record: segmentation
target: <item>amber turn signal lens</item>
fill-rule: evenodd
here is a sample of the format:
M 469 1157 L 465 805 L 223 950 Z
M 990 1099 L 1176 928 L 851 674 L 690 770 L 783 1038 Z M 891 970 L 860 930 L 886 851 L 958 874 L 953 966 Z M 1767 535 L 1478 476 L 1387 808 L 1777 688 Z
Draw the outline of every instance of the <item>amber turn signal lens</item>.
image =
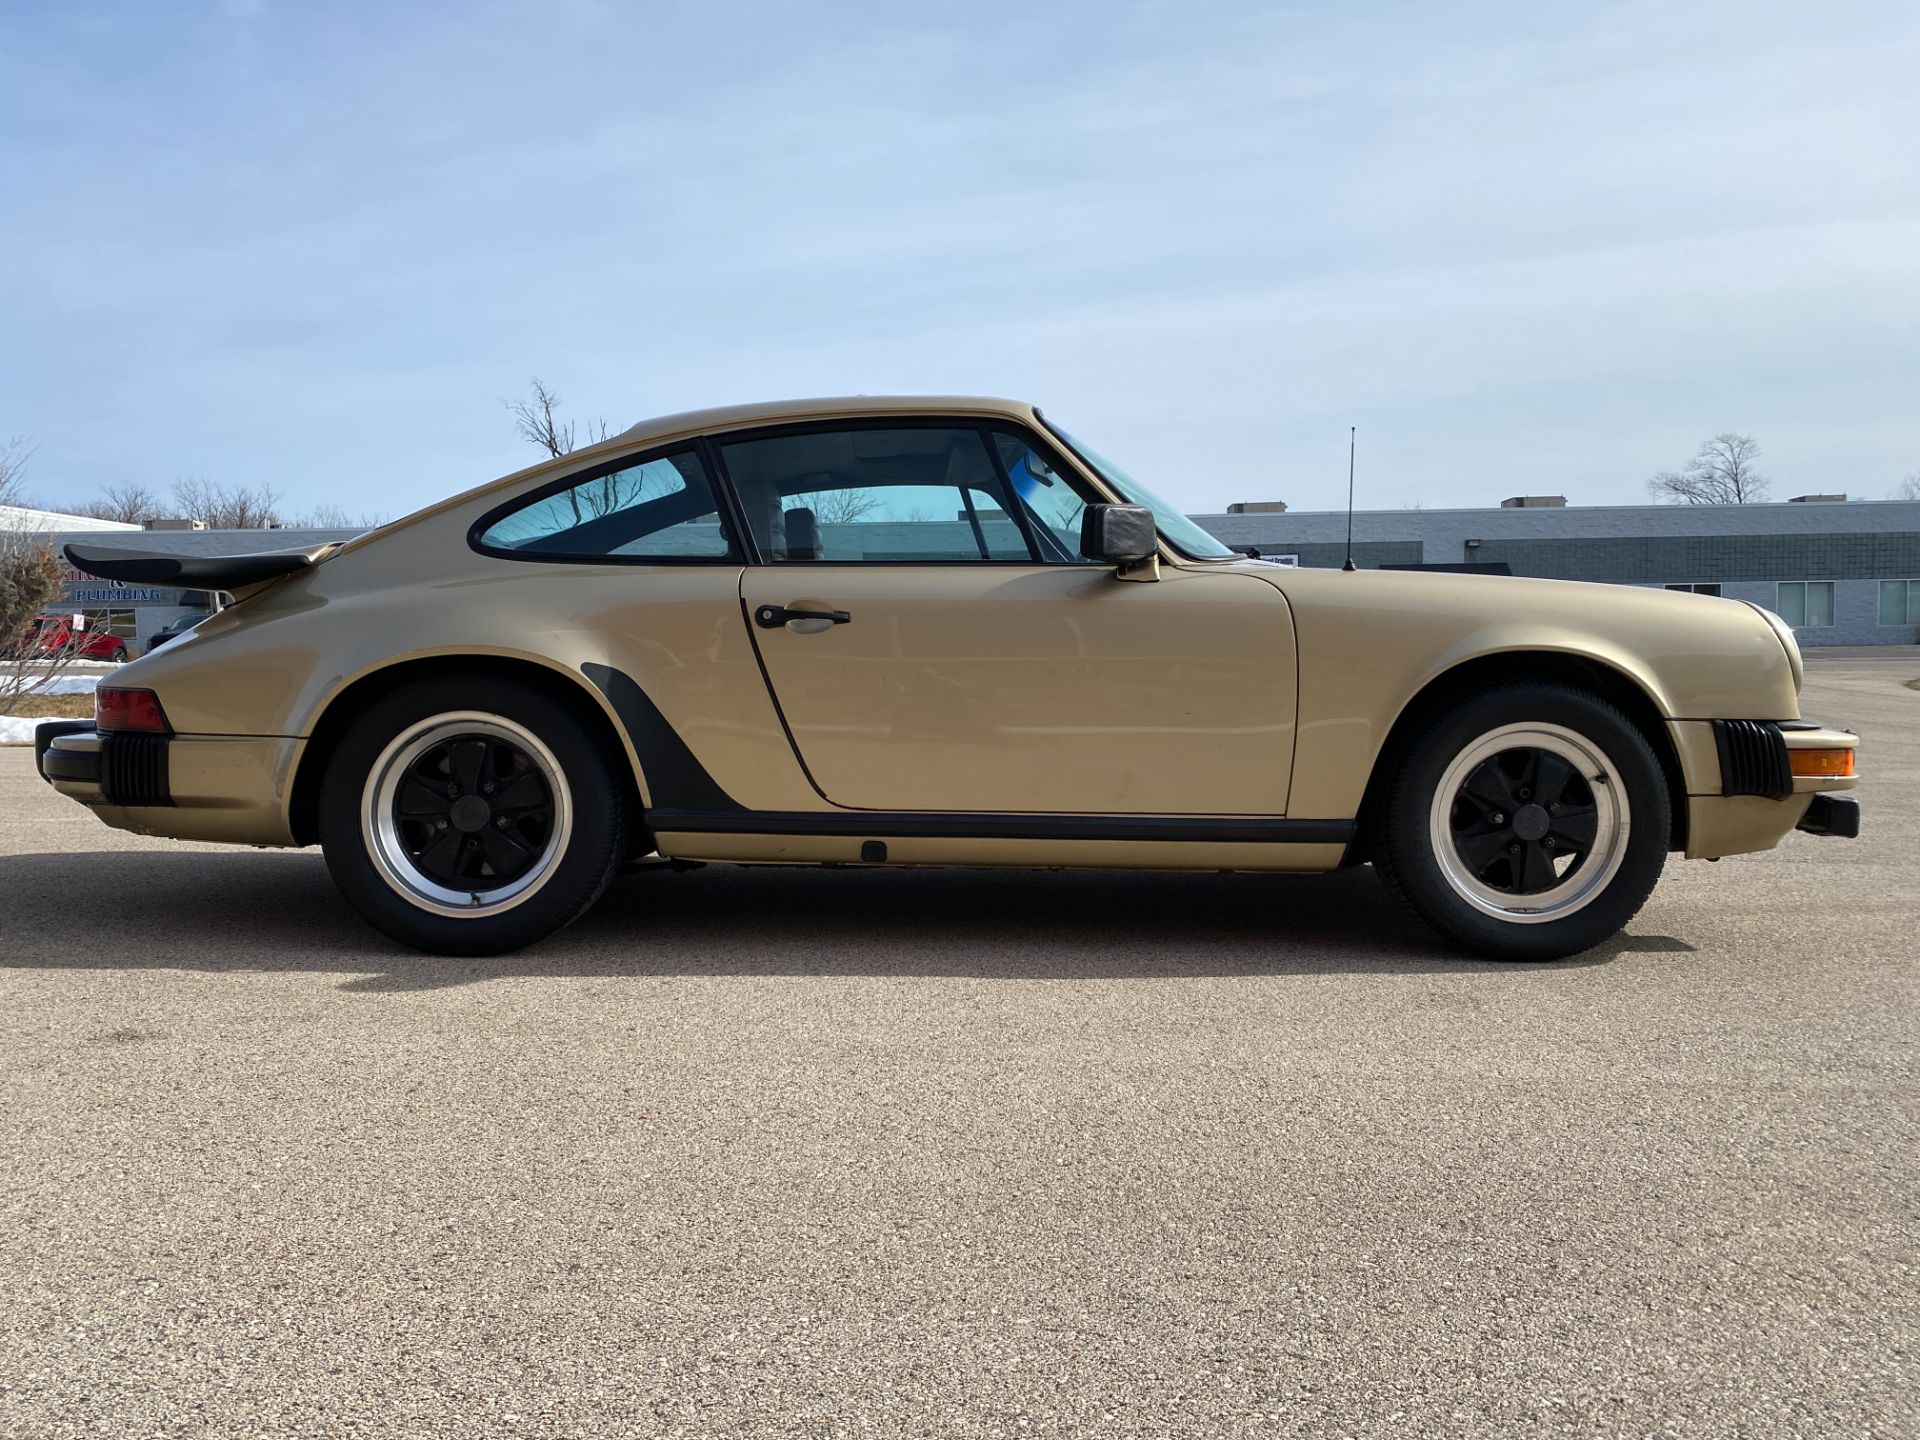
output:
M 100 730 L 169 733 L 170 727 L 155 693 L 149 690 L 100 687 L 95 692 L 96 727 Z
M 1791 773 L 1796 777 L 1819 778 L 1845 778 L 1854 776 L 1855 751 L 1851 748 L 1830 748 L 1826 749 L 1799 749 L 1789 751 Z

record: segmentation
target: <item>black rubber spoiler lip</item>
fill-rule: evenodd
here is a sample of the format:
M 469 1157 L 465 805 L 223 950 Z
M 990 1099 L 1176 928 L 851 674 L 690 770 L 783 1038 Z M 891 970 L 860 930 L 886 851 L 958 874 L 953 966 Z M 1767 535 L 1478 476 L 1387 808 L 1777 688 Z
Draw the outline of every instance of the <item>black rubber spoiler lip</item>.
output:
M 141 550 L 69 544 L 63 547 L 66 558 L 76 569 L 96 577 L 131 584 L 176 586 L 212 590 L 234 590 L 309 569 L 339 547 L 337 541 L 309 548 L 230 556 L 185 555 Z

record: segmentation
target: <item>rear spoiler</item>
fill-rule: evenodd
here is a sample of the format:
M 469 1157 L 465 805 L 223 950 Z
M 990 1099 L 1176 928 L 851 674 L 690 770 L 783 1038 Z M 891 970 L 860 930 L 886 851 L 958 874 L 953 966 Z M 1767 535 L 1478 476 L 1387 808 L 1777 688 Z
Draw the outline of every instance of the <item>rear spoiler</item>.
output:
M 340 541 L 307 548 L 231 556 L 207 556 L 67 544 L 63 550 L 72 567 L 91 575 L 128 584 L 236 591 L 311 568 L 338 548 Z

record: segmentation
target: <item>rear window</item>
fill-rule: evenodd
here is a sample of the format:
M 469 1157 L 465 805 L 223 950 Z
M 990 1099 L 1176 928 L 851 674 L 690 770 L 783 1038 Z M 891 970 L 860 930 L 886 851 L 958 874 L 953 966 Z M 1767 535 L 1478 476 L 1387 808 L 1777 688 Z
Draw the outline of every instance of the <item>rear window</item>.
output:
M 737 559 L 738 551 L 719 511 L 711 482 L 697 452 L 690 448 L 638 461 L 624 461 L 601 468 L 488 519 L 474 541 L 480 550 L 515 558 L 625 562 L 725 561 Z

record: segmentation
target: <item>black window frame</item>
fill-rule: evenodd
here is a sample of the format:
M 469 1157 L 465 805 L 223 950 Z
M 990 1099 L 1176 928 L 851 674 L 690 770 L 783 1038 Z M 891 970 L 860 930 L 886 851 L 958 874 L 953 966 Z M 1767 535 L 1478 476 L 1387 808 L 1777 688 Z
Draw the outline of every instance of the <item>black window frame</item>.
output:
M 630 566 L 724 566 L 736 568 L 745 565 L 751 539 L 730 487 L 716 471 L 712 458 L 706 452 L 705 437 L 694 436 L 640 450 L 563 475 L 488 510 L 470 525 L 466 540 L 473 551 L 490 557 L 531 563 Z M 616 472 L 637 467 L 690 452 L 700 460 L 728 549 L 723 556 L 659 556 L 607 554 L 597 555 L 534 551 L 488 544 L 482 538 L 487 530 L 509 516 L 564 491 Z
M 1073 556 L 1048 558 L 1044 546 L 1059 542 L 1037 522 L 1014 489 L 1010 473 L 993 439 L 996 430 L 1009 434 L 1034 451 L 1089 504 L 1112 502 L 1061 457 L 1060 450 L 1009 417 L 969 415 L 944 416 L 909 413 L 785 421 L 706 434 L 701 441 L 711 476 L 725 495 L 743 544 L 747 565 L 785 568 L 814 566 L 1061 567 L 1098 568 L 1100 563 Z M 1022 559 L 975 557 L 857 560 L 835 559 L 770 560 L 762 554 L 721 451 L 726 444 L 750 440 L 777 439 L 791 434 L 860 430 L 935 429 L 976 432 L 1006 497 L 1013 502 L 1006 512 L 1028 544 L 1029 556 Z

